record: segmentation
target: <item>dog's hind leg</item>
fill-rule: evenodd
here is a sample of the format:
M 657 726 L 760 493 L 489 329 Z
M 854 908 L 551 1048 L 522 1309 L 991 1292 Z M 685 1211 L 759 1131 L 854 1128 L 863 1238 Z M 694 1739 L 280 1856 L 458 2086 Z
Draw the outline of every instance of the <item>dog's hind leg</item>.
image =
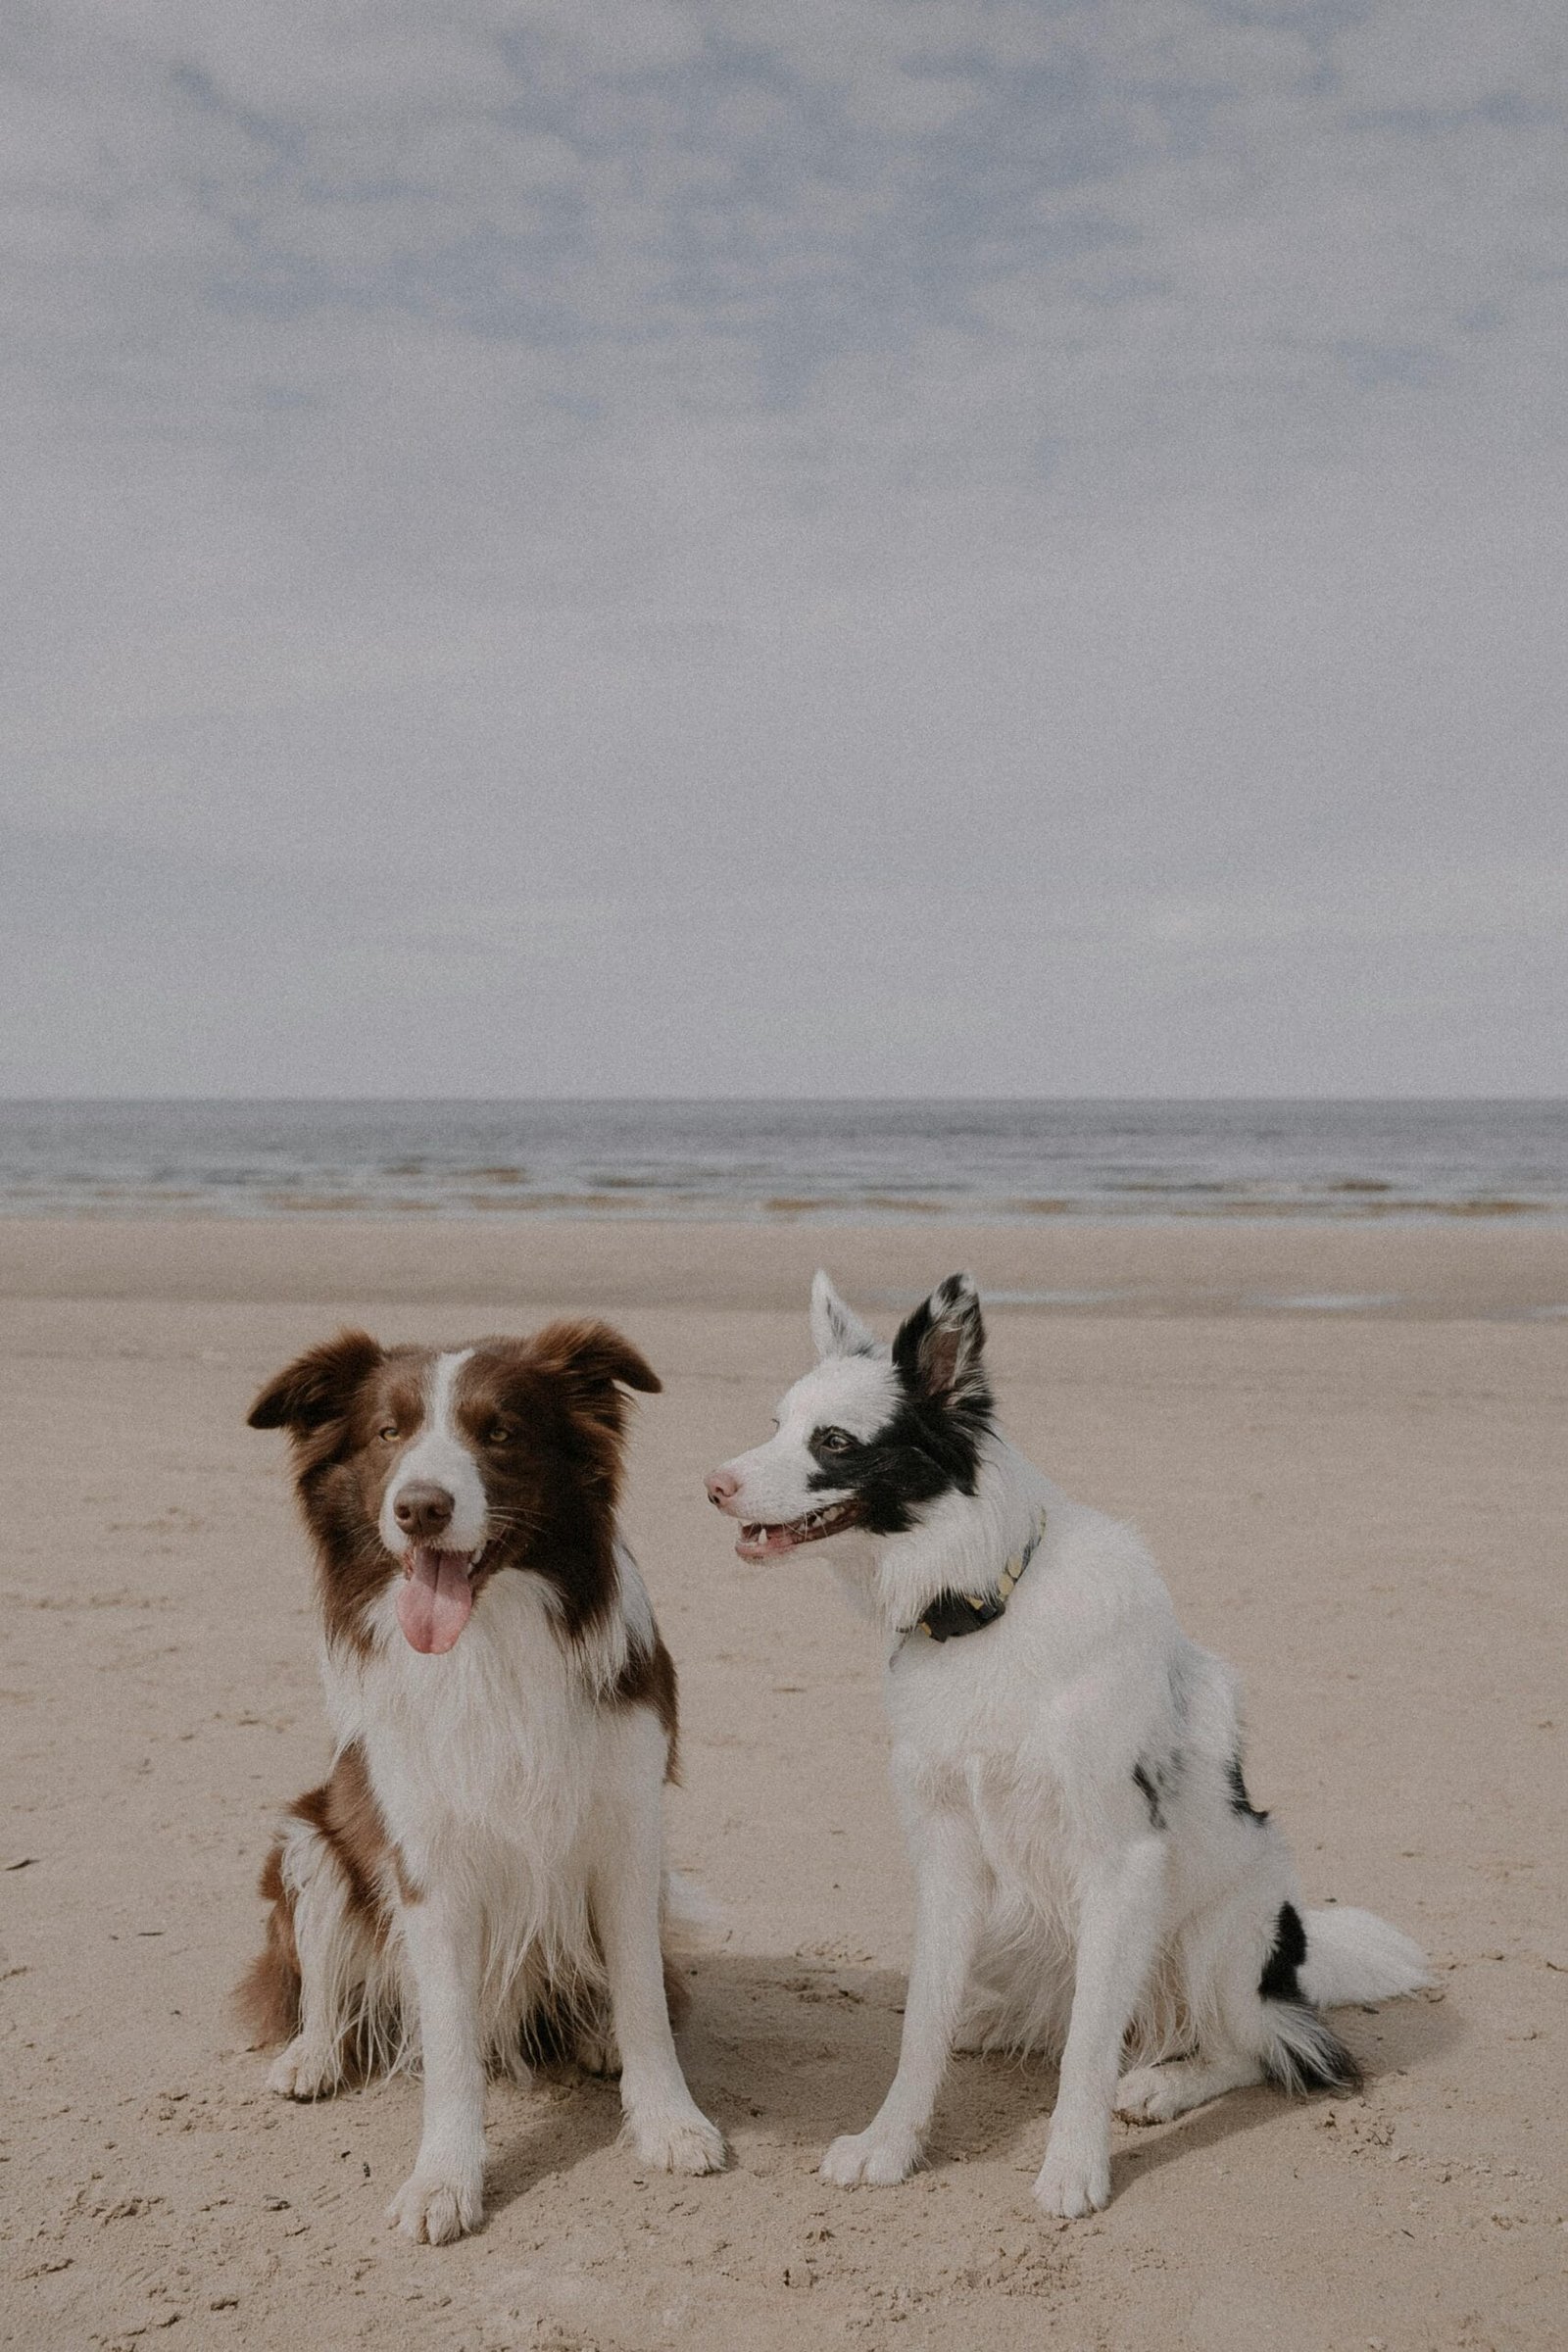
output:
M 1352 2088 L 1360 2078 L 1356 2061 L 1307 1996 L 1302 1981 L 1307 1939 L 1300 1913 L 1284 1890 L 1291 1883 L 1282 1852 L 1196 1927 L 1184 1950 L 1191 2006 L 1200 2023 L 1198 2049 L 1187 2056 L 1131 2071 L 1117 2086 L 1116 2111 L 1132 2122 L 1166 2122 L 1230 2090 L 1267 2080 L 1290 2091 Z
M 268 2073 L 268 2086 L 278 2094 L 304 2100 L 329 2095 L 342 2086 L 350 2027 L 362 2008 L 370 1955 L 366 1928 L 357 1915 L 351 1889 L 328 1840 L 312 1823 L 294 1818 L 288 1825 L 277 1852 L 278 1903 L 286 1906 L 299 1972 L 297 2032 Z
M 1242 2080 L 1264 2078 L 1291 2093 L 1316 2089 L 1348 2090 L 1358 2086 L 1361 2072 L 1355 2059 L 1312 2002 L 1301 1980 L 1307 1947 L 1305 1929 L 1294 1895 L 1294 1880 L 1282 1847 L 1272 1863 L 1244 1886 L 1206 1936 L 1210 1972 L 1207 1996 L 1200 2008 L 1209 2021 L 1200 2032 L 1199 2056 L 1221 2068 L 1246 2059 L 1256 2071 Z
M 1138 2068 L 1122 2078 L 1116 2088 L 1115 2112 L 1128 2121 L 1145 2124 L 1166 2122 L 1232 2089 L 1254 2083 L 1264 2079 L 1261 2060 L 1239 2052 L 1232 2055 L 1212 2058 L 1198 2056 Z
M 1046 2213 L 1074 2219 L 1105 2205 L 1109 2194 L 1109 2138 L 1118 2066 L 1124 2037 L 1152 1970 L 1158 1941 L 1166 1873 L 1166 1842 L 1163 1835 L 1137 1838 L 1095 1873 L 1084 1892 L 1080 1908 L 1075 1987 L 1057 2098 L 1044 2164 L 1034 2185 L 1035 2198 Z

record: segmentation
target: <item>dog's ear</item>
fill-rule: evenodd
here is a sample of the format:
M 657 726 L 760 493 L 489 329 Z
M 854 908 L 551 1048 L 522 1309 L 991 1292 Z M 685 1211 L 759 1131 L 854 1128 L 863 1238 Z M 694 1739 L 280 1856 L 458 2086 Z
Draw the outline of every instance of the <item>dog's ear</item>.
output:
M 818 1269 L 813 1280 L 810 1303 L 810 1331 L 819 1358 L 876 1353 L 876 1337 L 838 1294 L 825 1270 Z
M 527 1351 L 539 1369 L 563 1381 L 581 1409 L 618 1429 L 625 1409 L 614 1385 L 645 1393 L 660 1393 L 662 1383 L 637 1349 L 618 1332 L 602 1321 L 585 1319 L 556 1321 L 537 1333 Z
M 943 1406 L 989 1410 L 990 1397 L 982 1363 L 985 1334 L 978 1294 L 972 1276 L 962 1272 L 949 1277 L 904 1321 L 893 1342 L 893 1363 L 917 1395 Z
M 336 1338 L 306 1352 L 285 1368 L 260 1393 L 248 1415 L 248 1426 L 258 1429 L 285 1428 L 306 1433 L 341 1416 L 356 1389 L 384 1359 L 384 1350 L 374 1339 L 361 1330 L 343 1330 Z

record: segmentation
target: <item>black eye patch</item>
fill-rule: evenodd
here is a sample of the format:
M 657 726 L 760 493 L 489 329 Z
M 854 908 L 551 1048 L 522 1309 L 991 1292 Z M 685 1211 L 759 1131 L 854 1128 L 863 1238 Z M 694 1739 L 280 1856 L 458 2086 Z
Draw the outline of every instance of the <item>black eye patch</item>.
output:
M 859 1443 L 848 1431 L 836 1425 L 825 1425 L 814 1430 L 808 1442 L 809 1450 L 819 1458 L 823 1456 L 842 1456 L 854 1450 Z
M 852 1492 L 858 1503 L 859 1524 L 872 1534 L 900 1534 L 915 1524 L 921 1508 L 955 1488 L 968 1494 L 975 1491 L 981 1438 L 990 1425 L 991 1407 L 988 1394 L 970 1398 L 957 1410 L 914 1393 L 908 1383 L 900 1383 L 904 1393 L 892 1418 L 870 1438 L 858 1439 L 830 1424 L 817 1428 L 807 1443 L 820 1468 L 807 1479 L 811 1492 Z M 837 1448 L 822 1442 L 830 1438 L 848 1438 L 848 1448 Z

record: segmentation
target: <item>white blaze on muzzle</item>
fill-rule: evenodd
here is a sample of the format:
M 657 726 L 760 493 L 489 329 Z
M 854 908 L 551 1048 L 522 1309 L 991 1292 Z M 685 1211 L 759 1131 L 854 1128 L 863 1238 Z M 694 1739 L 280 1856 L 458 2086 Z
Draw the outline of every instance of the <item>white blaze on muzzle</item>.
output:
M 424 1425 L 398 1464 L 384 1495 L 378 1531 L 387 1550 L 403 1562 L 405 1578 L 396 1597 L 399 1622 L 412 1646 L 429 1655 L 451 1650 L 464 1630 L 472 1606 L 471 1576 L 487 1542 L 488 1501 L 477 1458 L 458 1431 L 453 1404 L 459 1376 L 472 1349 L 436 1356 L 426 1381 Z M 417 1488 L 433 1488 L 452 1497 L 452 1515 L 435 1542 L 422 1541 L 400 1525 L 396 1515 L 400 1498 Z

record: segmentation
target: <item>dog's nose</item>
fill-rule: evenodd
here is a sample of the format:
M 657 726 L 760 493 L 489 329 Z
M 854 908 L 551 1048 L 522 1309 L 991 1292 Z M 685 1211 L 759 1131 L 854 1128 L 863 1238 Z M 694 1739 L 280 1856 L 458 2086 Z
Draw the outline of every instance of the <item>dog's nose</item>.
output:
M 455 1508 L 455 1497 L 432 1481 L 412 1481 L 403 1487 L 394 1503 L 393 1515 L 399 1527 L 417 1542 L 429 1543 L 440 1537 L 450 1524 Z
M 722 1468 L 710 1474 L 705 1482 L 710 1500 L 721 1508 L 731 1501 L 739 1492 L 741 1482 L 728 1468 Z

